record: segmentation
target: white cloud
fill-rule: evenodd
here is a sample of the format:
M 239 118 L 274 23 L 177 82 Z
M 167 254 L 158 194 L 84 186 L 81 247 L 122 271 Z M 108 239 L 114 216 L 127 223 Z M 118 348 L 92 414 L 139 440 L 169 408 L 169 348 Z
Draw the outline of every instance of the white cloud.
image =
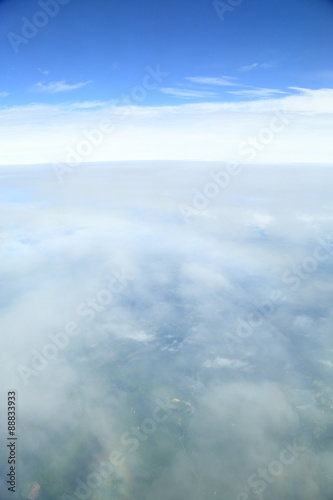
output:
M 0 97 L 6 97 L 10 95 L 8 92 L 4 91 L 3 91 L 1 92 L 0 93 Z
M 70 91 L 78 89 L 88 85 L 92 81 L 81 82 L 74 84 L 67 84 L 64 79 L 63 81 L 52 82 L 45 84 L 42 82 L 38 82 L 32 87 L 31 87 L 30 91 L 35 92 L 56 93 Z
M 167 88 L 162 88 L 159 90 L 163 93 L 175 96 L 175 97 L 186 98 L 210 98 L 217 97 L 217 94 L 213 92 L 209 91 L 195 90 L 189 89 Z
M 153 341 L 154 339 L 154 335 L 153 335 L 141 330 L 137 331 L 127 331 L 121 334 L 124 338 L 127 338 L 132 339 L 138 342 L 146 342 Z
M 143 163 L 81 167 L 60 186 L 49 168 L 1 168 L 3 228 L 7 238 L 2 247 L 3 282 L 6 293 L 2 299 L 1 330 L 12 334 L 1 336 L 0 365 L 1 390 L 8 390 L 7 379 L 19 390 L 21 421 L 26 423 L 26 452 L 41 453 L 44 461 L 59 440 L 59 463 L 63 464 L 62 443 L 76 428 L 92 437 L 92 456 L 102 460 L 118 447 L 119 437 L 149 416 L 157 397 L 176 402 L 165 426 L 146 440 L 160 447 L 174 443 L 167 465 L 148 488 L 147 498 L 195 498 L 198 487 L 179 442 L 179 425 L 184 426 L 186 444 L 199 452 L 192 460 L 201 477 L 209 479 L 200 498 L 213 498 L 212 489 L 231 492 L 228 498 L 237 498 L 249 476 L 279 457 L 286 444 L 303 444 L 302 436 L 311 438 L 304 455 L 300 454 L 292 466 L 285 465 L 288 480 L 267 483 L 268 498 L 293 498 L 294 487 L 306 481 L 307 499 L 324 498 L 319 489 L 309 492 L 309 481 L 322 486 L 324 472 L 332 470 L 329 435 L 332 424 L 331 366 L 319 362 L 331 359 L 332 292 L 331 257 L 326 258 L 294 294 L 278 277 L 292 264 L 298 268 L 320 234 L 331 232 L 331 221 L 318 221 L 318 216 L 330 214 L 332 173 L 330 168 L 287 167 L 283 168 L 249 167 L 209 204 L 210 221 L 195 217 L 186 225 L 179 216 L 179 203 L 190 203 L 194 187 L 203 192 L 211 170 L 220 170 L 223 165 Z M 59 334 L 70 320 L 79 325 L 79 334 L 30 377 L 26 388 L 18 372 L 18 363 L 31 367 L 36 349 L 41 353 L 50 342 L 50 335 Z M 256 325 L 250 336 L 237 334 L 238 341 L 231 355 L 226 339 L 237 332 L 238 321 L 265 305 L 271 292 L 281 288 L 288 296 L 261 323 L 251 315 L 251 323 Z M 107 274 L 116 268 L 135 269 L 138 274 L 104 307 L 99 293 L 109 286 Z M 248 211 L 273 218 L 270 240 L 250 242 L 243 215 Z M 90 323 L 77 313 L 77 306 L 88 299 L 95 301 L 96 313 Z M 74 463 L 72 478 L 82 475 L 81 448 L 67 459 L 66 472 Z M 142 455 L 126 454 L 136 477 L 141 473 Z M 297 214 L 309 211 L 319 225 L 299 221 Z M 21 477 L 33 477 L 35 465 L 26 461 Z M 233 285 L 226 290 L 224 277 Z M 320 293 L 318 283 L 326 286 Z M 46 394 L 41 405 L 39 395 Z M 178 117 L 183 118 L 181 105 Z
M 109 119 L 115 127 L 114 131 L 104 135 L 100 145 L 92 147 L 91 154 L 82 161 L 155 160 L 197 160 L 212 161 L 243 160 L 237 155 L 240 144 L 250 136 L 255 136 L 268 125 L 276 112 L 282 111 L 291 124 L 257 155 L 256 163 L 301 162 L 331 163 L 333 150 L 331 135 L 333 124 L 333 89 L 311 90 L 307 89 L 291 90 L 291 95 L 279 94 L 268 99 L 250 99 L 239 102 L 213 102 L 191 103 L 169 106 L 115 106 L 113 101 L 105 103 L 97 102 L 66 103 L 54 105 L 37 103 L 0 109 L 0 164 L 55 163 L 65 163 L 68 147 L 76 148 L 80 141 L 86 140 L 84 133 L 98 127 L 102 120 Z
M 211 77 L 187 77 L 186 80 L 196 83 L 207 85 L 226 86 L 238 85 L 237 84 L 234 80 L 238 80 L 234 77 L 231 77 L 225 76 L 221 78 Z
M 240 369 L 240 370 L 248 367 L 248 363 L 238 360 L 218 357 L 213 360 L 208 360 L 204 362 L 203 366 L 209 368 L 218 368 L 220 367 L 234 369 Z
M 237 95 L 242 97 L 249 98 L 254 98 L 258 97 L 261 98 L 265 98 L 276 95 L 277 94 L 286 94 L 286 92 L 276 89 L 263 88 L 259 88 L 253 89 L 246 88 L 241 90 L 233 91 L 228 91 L 229 94 Z
M 71 105 L 71 109 L 94 109 L 103 107 L 107 105 L 108 103 L 104 101 L 105 102 L 99 101 L 87 101 L 83 102 L 79 102 L 73 103 Z
M 320 360 L 320 364 L 321 363 L 331 369 L 333 368 L 333 362 L 329 360 Z
M 255 63 L 241 67 L 239 70 L 242 71 L 250 71 L 254 69 L 261 69 L 259 68 L 266 69 L 271 68 L 276 66 L 276 64 L 272 62 L 266 63 L 259 63 L 255 62 Z

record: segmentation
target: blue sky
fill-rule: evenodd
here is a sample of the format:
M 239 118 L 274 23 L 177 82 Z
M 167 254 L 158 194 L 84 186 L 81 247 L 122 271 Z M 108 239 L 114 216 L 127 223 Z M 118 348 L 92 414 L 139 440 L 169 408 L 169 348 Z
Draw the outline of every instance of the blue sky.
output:
M 2 55 L 2 71 L 0 91 L 10 93 L 2 104 L 26 103 L 37 100 L 41 102 L 57 102 L 69 98 L 93 100 L 98 99 L 106 100 L 117 97 L 139 83 L 143 76 L 146 66 L 160 64 L 162 70 L 170 74 L 165 83 L 166 88 L 193 89 L 207 97 L 206 89 L 216 95 L 215 99 L 243 99 L 243 95 L 228 93 L 253 87 L 274 89 L 287 92 L 290 86 L 316 88 L 333 86 L 333 62 L 332 57 L 333 35 L 332 29 L 333 3 L 325 0 L 293 0 L 293 2 L 277 0 L 244 0 L 232 11 L 226 11 L 223 23 L 209 0 L 172 0 L 167 2 L 148 0 L 119 2 L 104 0 L 89 2 L 70 0 L 68 4 L 59 6 L 59 13 L 28 42 L 17 45 L 19 53 L 15 54 L 6 33 L 21 34 L 23 15 L 31 20 L 40 7 L 37 1 L 13 0 L 1 5 Z M 39 81 L 45 86 L 62 80 L 71 85 L 89 82 L 84 87 L 54 94 L 50 92 L 31 92 Z M 236 86 L 201 85 L 185 79 L 199 76 L 218 78 L 229 75 Z M 175 103 L 175 96 L 156 91 L 146 103 Z
M 221 19 L 212 1 L 202 0 L 171 0 L 167 2 L 148 0 L 117 2 L 110 0 L 96 0 L 92 2 L 73 0 L 56 0 L 58 13 L 54 16 L 43 14 L 40 18 L 37 13 L 43 11 L 42 1 L 24 0 L 0 1 L 1 51 L 2 70 L 0 78 L 0 110 L 34 105 L 53 106 L 75 103 L 95 103 L 99 109 L 114 99 L 121 99 L 142 83 L 148 68 L 159 68 L 167 76 L 139 102 L 133 103 L 142 107 L 180 106 L 192 103 L 236 103 L 272 99 L 280 102 L 284 98 L 299 96 L 300 88 L 315 91 L 333 88 L 333 62 L 332 58 L 333 34 L 332 28 L 333 2 L 326 0 L 269 0 L 225 0 L 225 5 L 232 4 Z M 26 20 L 42 24 L 29 39 L 25 35 Z

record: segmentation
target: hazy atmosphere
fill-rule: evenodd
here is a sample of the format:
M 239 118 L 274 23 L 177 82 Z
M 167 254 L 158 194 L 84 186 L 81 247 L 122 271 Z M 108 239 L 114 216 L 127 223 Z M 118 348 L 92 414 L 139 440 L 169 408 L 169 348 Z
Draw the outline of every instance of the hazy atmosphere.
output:
M 10 0 L 0 2 L 2 72 L 0 78 L 0 224 L 0 498 L 6 500 L 333 500 L 333 379 L 332 294 L 333 246 L 332 156 L 333 96 L 332 32 L 333 2 L 322 0 L 269 1 L 259 0 L 134 1 Z
M 226 187 L 216 187 L 216 197 L 208 199 L 203 192 L 213 192 L 212 174 L 221 180 L 225 171 L 220 165 L 159 163 L 87 166 L 62 183 L 42 167 L 1 170 L 1 181 L 4 188 L 2 250 L 3 273 L 1 375 L 3 395 L 8 386 L 17 388 L 20 442 L 19 465 L 21 491 L 35 481 L 42 485 L 40 499 L 73 498 L 79 484 L 77 498 L 87 498 L 83 483 L 104 464 L 107 474 L 104 480 L 91 479 L 90 498 L 248 498 L 332 498 L 332 435 L 333 429 L 331 307 L 333 242 L 331 189 L 332 175 L 329 166 L 273 167 L 269 172 L 263 167 L 241 167 Z M 265 479 L 257 471 L 271 467 Z M 105 463 L 114 465 L 110 474 Z

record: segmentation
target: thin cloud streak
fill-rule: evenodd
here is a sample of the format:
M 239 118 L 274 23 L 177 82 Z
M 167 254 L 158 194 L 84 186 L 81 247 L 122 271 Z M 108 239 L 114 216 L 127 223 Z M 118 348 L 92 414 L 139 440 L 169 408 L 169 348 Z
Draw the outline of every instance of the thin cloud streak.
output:
M 257 89 L 245 89 L 234 91 L 228 91 L 229 94 L 237 95 L 246 98 L 254 98 L 258 97 L 261 98 L 265 98 L 273 96 L 277 94 L 286 94 L 286 92 L 276 89 L 263 88 L 259 88 Z
M 43 82 L 38 82 L 32 87 L 30 89 L 31 93 L 32 92 L 55 93 L 64 92 L 75 90 L 82 88 L 91 83 L 91 81 L 81 82 L 74 84 L 69 84 L 64 80 L 55 82 L 51 82 L 45 85 Z
M 271 68 L 276 67 L 276 64 L 272 62 L 266 63 L 259 63 L 255 62 L 255 63 L 241 67 L 239 70 L 240 71 L 245 71 L 245 72 L 254 70 L 255 69 L 267 69 Z
M 186 80 L 190 81 L 194 83 L 202 84 L 207 85 L 226 86 L 230 86 L 237 85 L 239 84 L 233 80 L 238 80 L 236 79 L 238 78 L 225 76 L 220 78 L 214 77 L 186 77 Z
M 217 94 L 213 92 L 209 91 L 199 90 L 186 89 L 170 88 L 162 88 L 161 87 L 160 92 L 171 95 L 175 97 L 186 98 L 210 98 L 217 97 Z

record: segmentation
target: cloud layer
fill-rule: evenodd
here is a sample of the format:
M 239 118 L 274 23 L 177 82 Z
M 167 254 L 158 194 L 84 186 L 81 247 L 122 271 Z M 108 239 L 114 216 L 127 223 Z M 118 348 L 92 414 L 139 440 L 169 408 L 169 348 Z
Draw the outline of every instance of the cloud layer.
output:
M 75 498 L 85 484 L 94 500 L 119 494 L 128 499 L 217 498 L 245 500 L 255 498 L 329 499 L 332 495 L 332 363 L 331 308 L 333 243 L 331 190 L 332 174 L 330 167 L 292 166 L 246 166 L 214 197 L 208 197 L 213 191 L 212 171 L 220 180 L 225 163 L 138 162 L 83 166 L 67 175 L 61 184 L 49 167 L 1 168 L 2 203 L 1 256 L 3 271 L 0 366 L 2 400 L 10 386 L 18 390 L 20 442 L 20 485 L 22 495 L 36 481 L 41 487 L 41 494 L 51 500 Z M 189 218 L 183 216 L 181 206 L 198 207 Z M 112 463 L 113 472 L 102 476 Z
M 241 150 L 242 143 L 262 133 L 267 128 L 277 112 L 282 111 L 290 124 L 282 132 L 275 134 L 256 156 L 256 163 L 312 162 L 329 163 L 332 157 L 331 134 L 333 115 L 333 91 L 329 89 L 314 90 L 292 89 L 290 95 L 238 102 L 214 102 L 192 103 L 170 106 L 140 106 L 133 98 L 129 105 L 122 102 L 86 102 L 55 104 L 34 103 L 29 105 L 4 108 L 0 111 L 1 153 L 1 164 L 67 163 L 68 151 L 80 149 L 80 143 L 87 141 L 91 143 L 82 147 L 91 151 L 82 156 L 82 161 L 154 160 L 198 160 L 217 161 L 234 160 L 247 161 Z M 102 136 L 100 141 L 91 136 L 98 128 Z M 109 122 L 108 132 L 101 132 L 101 123 Z M 183 89 L 176 90 L 181 93 L 188 92 Z

